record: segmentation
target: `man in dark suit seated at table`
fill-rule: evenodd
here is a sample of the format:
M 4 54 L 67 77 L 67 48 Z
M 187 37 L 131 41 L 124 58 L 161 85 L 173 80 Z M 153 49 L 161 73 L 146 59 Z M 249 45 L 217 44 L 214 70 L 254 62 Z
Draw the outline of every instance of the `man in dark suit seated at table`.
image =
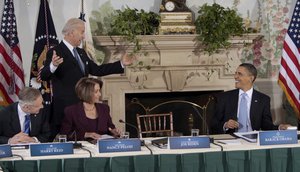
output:
M 0 144 L 21 144 L 41 142 L 47 142 L 50 135 L 50 131 L 48 123 L 46 119 L 46 116 L 41 109 L 43 108 L 43 99 L 41 94 L 39 90 L 34 88 L 26 87 L 19 91 L 19 101 L 8 106 L 4 108 L 0 111 Z
M 257 71 L 255 67 L 251 64 L 247 63 L 242 63 L 237 69 L 234 76 L 236 89 L 222 93 L 217 99 L 216 110 L 214 116 L 211 121 L 211 134 L 220 134 L 238 132 L 247 132 L 257 130 L 269 130 L 286 129 L 291 125 L 285 124 L 280 124 L 278 127 L 273 124 L 270 108 L 270 97 L 264 94 L 253 89 L 253 84 L 257 76 Z

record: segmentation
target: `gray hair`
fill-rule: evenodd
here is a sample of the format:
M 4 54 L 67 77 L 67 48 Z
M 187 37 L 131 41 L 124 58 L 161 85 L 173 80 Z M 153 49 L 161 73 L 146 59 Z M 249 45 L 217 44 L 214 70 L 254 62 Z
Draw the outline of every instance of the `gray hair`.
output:
M 18 95 L 19 101 L 20 106 L 28 105 L 32 105 L 35 100 L 40 96 L 41 96 L 41 94 L 39 90 L 31 87 L 26 87 L 21 90 L 20 90 Z
M 80 20 L 82 19 L 75 18 L 71 18 L 71 20 L 70 18 L 64 26 L 62 30 L 62 34 L 64 35 L 68 35 L 70 33 L 79 26 L 82 25 L 84 25 L 84 21 Z

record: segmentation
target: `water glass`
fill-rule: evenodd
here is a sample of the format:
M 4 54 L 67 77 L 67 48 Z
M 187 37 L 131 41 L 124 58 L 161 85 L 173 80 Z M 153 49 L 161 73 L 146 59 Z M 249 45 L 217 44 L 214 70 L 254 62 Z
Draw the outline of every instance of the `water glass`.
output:
M 128 132 L 123 132 L 121 136 L 122 139 L 129 139 L 130 133 Z
M 199 136 L 199 129 L 191 129 L 191 136 Z
M 60 142 L 67 142 L 67 136 L 65 135 L 59 135 L 58 140 Z

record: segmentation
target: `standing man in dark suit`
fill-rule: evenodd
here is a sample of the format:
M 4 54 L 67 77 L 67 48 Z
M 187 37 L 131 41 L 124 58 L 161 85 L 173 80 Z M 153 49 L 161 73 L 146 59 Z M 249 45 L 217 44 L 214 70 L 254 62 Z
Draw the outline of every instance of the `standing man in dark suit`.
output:
M 0 144 L 15 144 L 24 143 L 47 142 L 50 135 L 50 131 L 46 115 L 39 109 L 43 108 L 43 99 L 41 94 L 39 90 L 30 87 L 26 87 L 20 91 L 18 96 L 19 98 L 19 102 L 14 103 L 4 108 L 0 112 Z
M 59 131 L 61 127 L 61 122 L 64 116 L 64 108 L 69 105 L 79 102 L 79 100 L 75 93 L 75 86 L 79 79 L 88 75 L 101 76 L 112 74 L 123 73 L 124 71 L 124 66 L 130 65 L 132 63 L 133 59 L 125 54 L 120 61 L 117 62 L 99 65 L 99 66 L 90 59 L 84 50 L 78 47 L 81 43 L 84 38 L 85 28 L 85 24 L 81 19 L 73 18 L 68 20 L 64 27 L 62 31 L 64 38 L 60 44 L 53 48 L 48 51 L 44 67 L 41 71 L 41 79 L 45 81 L 50 80 L 52 84 L 53 98 L 53 103 L 52 114 L 50 118 L 51 123 L 51 130 L 52 134 L 50 139 L 53 139 Z
M 237 69 L 234 76 L 235 80 L 235 85 L 237 89 L 225 92 L 220 95 L 217 99 L 217 104 L 215 114 L 211 122 L 211 132 L 214 134 L 218 134 L 238 132 L 247 132 L 255 130 L 270 130 L 285 129 L 291 125 L 283 124 L 279 125 L 279 127 L 274 125 L 272 120 L 272 116 L 270 110 L 270 97 L 264 94 L 253 89 L 253 84 L 257 76 L 257 71 L 255 67 L 251 64 L 247 63 L 242 63 Z

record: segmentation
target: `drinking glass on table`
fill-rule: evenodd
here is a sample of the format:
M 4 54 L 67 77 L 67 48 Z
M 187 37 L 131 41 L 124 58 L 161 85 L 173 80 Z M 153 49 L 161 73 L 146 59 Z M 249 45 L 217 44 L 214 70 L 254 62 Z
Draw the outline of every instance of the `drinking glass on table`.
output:
M 124 132 L 121 134 L 121 138 L 124 139 L 129 139 L 130 135 L 130 133 L 128 132 Z
M 199 136 L 199 129 L 191 129 L 191 136 Z
M 58 139 L 59 140 L 57 141 L 62 143 L 63 142 L 67 142 L 67 135 L 59 135 Z

